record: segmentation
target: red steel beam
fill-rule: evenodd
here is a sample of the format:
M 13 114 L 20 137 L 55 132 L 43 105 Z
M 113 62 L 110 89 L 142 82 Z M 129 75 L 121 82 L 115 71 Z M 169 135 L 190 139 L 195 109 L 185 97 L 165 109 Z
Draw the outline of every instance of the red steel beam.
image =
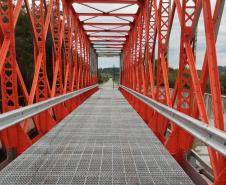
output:
M 121 50 L 94 50 L 97 52 L 102 52 L 100 53 L 104 52 L 109 53 L 115 52 L 120 53 L 123 51 Z
M 100 51 L 96 51 L 94 52 L 101 53 L 121 53 L 122 51 L 123 50 L 118 51 L 114 50 L 111 51 L 107 50 L 109 51 L 104 50 L 106 51 L 102 50 L 103 51 L 98 50 Z
M 82 23 L 82 25 L 93 26 L 129 26 L 132 24 L 130 23 L 99 23 L 89 22 L 91 23 L 84 22 L 86 23 Z
M 93 47 L 98 48 L 106 48 L 110 47 L 117 48 L 121 48 L 124 46 L 119 44 L 120 45 L 113 45 L 109 44 L 103 45 L 95 45 L 94 43 Z
M 98 32 L 96 33 L 101 32 L 107 32 L 110 33 L 108 32 L 112 33 L 116 33 L 120 32 L 127 33 L 130 31 L 128 30 L 93 30 L 89 29 L 91 30 L 85 30 L 85 32 L 96 32 L 94 33 Z
M 116 43 L 110 44 L 105 44 L 97 43 L 92 45 L 113 45 L 117 46 L 120 45 L 121 46 L 125 44 L 126 43 L 118 44 L 114 44 Z
M 109 3 L 116 4 L 114 3 L 121 4 L 135 4 L 139 1 L 135 0 L 69 0 L 70 3 Z
M 23 106 L 39 102 L 64 93 L 76 90 L 76 89 L 88 86 L 97 82 L 97 74 L 91 72 L 90 57 L 90 43 L 84 32 L 79 25 L 78 20 L 73 11 L 70 4 L 64 1 L 54 0 L 44 1 L 46 0 L 24 0 L 26 11 L 22 10 L 23 0 L 6 0 L 1 2 L 0 11 L 1 13 L 0 18 L 7 21 L 1 21 L 0 26 L 0 52 L 1 104 L 1 113 L 13 110 Z M 28 136 L 28 128 L 31 121 L 27 120 L 20 124 L 8 128 L 1 132 L 0 139 L 3 144 L 6 155 L 12 152 L 18 155 L 25 150 L 53 127 L 71 111 L 77 107 L 88 95 L 84 94 L 76 100 L 69 100 L 63 104 L 54 106 L 51 110 L 44 111 L 32 118 L 37 134 L 33 139 Z M 19 15 L 22 11 L 27 15 L 27 19 L 30 21 L 31 29 L 30 33 L 33 34 L 33 44 L 34 74 L 30 76 L 32 83 L 27 87 L 17 63 L 17 47 L 15 31 Z M 46 42 L 48 33 L 50 36 L 52 50 L 51 57 L 47 62 L 46 53 Z M 52 78 L 52 86 L 51 88 L 48 78 L 50 74 Z M 52 69 L 47 71 L 48 64 L 52 65 Z M 64 62 L 64 67 L 62 67 L 62 59 Z M 61 9 L 63 6 L 63 12 Z M 49 74 L 47 73 L 52 70 Z
M 216 0 L 214 15 L 211 9 L 211 0 L 173 0 L 173 6 L 169 0 L 64 0 L 61 5 L 59 0 L 51 0 L 47 1 L 41 0 L 25 0 L 27 16 L 29 17 L 34 40 L 34 56 L 35 68 L 30 93 L 28 93 L 16 60 L 15 26 L 22 7 L 22 0 L 18 0 L 15 4 L 13 0 L 2 1 L 0 9 L 2 13 L 0 16 L 2 20 L 5 18 L 9 21 L 1 21 L 0 40 L 0 60 L 2 108 L 2 113 L 21 107 L 18 88 L 22 88 L 26 104 L 32 104 L 49 98 L 58 95 L 88 86 L 96 82 L 96 74 L 91 74 L 91 53 L 89 48 L 93 47 L 97 54 L 119 54 L 123 50 L 122 84 L 127 86 L 168 106 L 176 105 L 179 111 L 208 123 L 208 118 L 204 101 L 204 95 L 206 82 L 209 78 L 212 97 L 212 106 L 214 122 L 214 126 L 220 130 L 225 131 L 221 101 L 219 74 L 217 63 L 216 38 L 219 29 L 215 27 L 221 23 L 218 14 L 223 8 L 224 0 Z M 160 114 L 155 112 L 138 101 L 133 99 L 131 103 L 170 152 L 180 163 L 185 152 L 191 149 L 193 142 L 191 135 L 167 120 Z M 170 96 L 168 74 L 169 52 L 168 47 L 175 10 L 179 16 L 180 40 L 180 61 L 174 95 Z M 75 13 L 70 3 L 103 3 L 136 4 L 140 5 L 137 14 L 124 13 L 112 13 L 117 10 L 106 13 Z M 34 123 L 40 136 L 44 134 L 69 112 L 76 107 L 77 103 L 71 101 L 35 116 Z M 34 142 L 27 137 L 27 123 L 25 122 L 15 128 L 11 128 L 1 134 L 0 139 L 6 146 L 7 153 L 11 148 L 16 148 L 18 154 Z M 196 41 L 195 34 L 201 9 L 203 11 L 206 45 L 206 52 L 204 66 L 200 79 L 196 67 Z M 211 148 L 208 148 L 209 155 L 213 171 L 215 185 L 226 185 L 226 159 Z M 123 19 L 123 17 L 134 17 L 134 23 L 100 23 L 79 21 L 77 16 L 114 16 Z M 45 47 L 47 35 L 51 33 L 52 45 L 53 85 L 49 84 L 46 66 L 46 51 Z M 92 30 L 84 30 L 83 25 L 94 26 L 131 26 L 131 30 Z M 130 35 L 122 36 L 87 35 L 88 32 L 99 33 L 127 33 Z M 155 48 L 156 42 L 158 46 L 157 65 L 157 72 L 153 73 Z M 168 137 L 164 137 L 168 127 L 172 131 Z M 64 11 L 60 11 L 62 5 Z M 126 40 L 118 40 L 123 37 Z M 104 41 L 108 44 L 100 44 Z M 186 138 L 186 140 L 179 139 Z
M 94 48 L 95 50 L 104 51 L 104 50 L 107 51 L 121 51 L 123 49 L 121 48 L 108 48 L 104 47 L 106 48 Z
M 125 40 L 121 41 L 123 40 L 89 40 L 93 43 L 94 42 L 123 42 L 123 44 Z
M 122 47 L 118 47 L 109 46 L 105 47 L 94 47 L 94 49 L 122 49 Z
M 122 52 L 122 50 L 118 51 L 112 51 L 114 50 L 110 51 L 108 50 L 109 51 L 104 50 L 106 51 L 103 50 L 99 51 L 101 50 L 95 52 L 97 52 L 101 53 L 99 52 L 104 53 L 115 53 L 113 52 L 118 53 Z
M 204 100 L 204 95 L 206 84 L 209 78 L 212 100 L 211 107 L 213 111 L 214 126 L 225 133 L 222 105 L 220 86 L 218 66 L 217 64 L 216 37 L 218 30 L 215 26 L 220 24 L 221 12 L 224 6 L 224 0 L 216 0 L 214 14 L 212 11 L 211 0 L 182 0 L 172 0 L 173 4 L 168 0 L 145 0 L 140 7 L 133 26 L 123 49 L 123 61 L 121 77 L 121 83 L 170 107 L 173 106 L 182 113 L 187 114 L 208 124 L 208 118 Z M 161 114 L 157 113 L 132 97 L 125 94 L 129 101 L 138 112 L 177 161 L 182 162 L 184 153 L 191 149 L 194 141 L 191 135 L 167 120 Z M 168 70 L 169 60 L 168 55 L 170 51 L 168 48 L 175 11 L 177 11 L 179 21 L 180 41 L 180 53 L 177 77 L 174 87 L 174 94 L 170 95 Z M 201 11 L 203 11 L 203 20 L 205 29 L 206 49 L 206 54 L 204 60 L 202 73 L 200 79 L 196 65 L 196 29 Z M 222 185 L 226 184 L 226 158 L 208 146 L 208 153 L 213 172 L 214 180 L 213 184 L 218 185 Z M 158 47 L 157 56 L 154 58 L 156 44 Z M 153 64 L 157 57 L 158 61 L 155 67 Z M 168 129 L 172 131 L 166 135 L 166 129 Z M 186 138 L 184 141 L 180 138 Z M 157 73 L 155 70 L 157 65 Z
M 118 13 L 120 14 L 114 13 L 75 13 L 79 16 L 95 16 L 93 17 L 102 16 L 112 16 L 127 17 L 136 17 L 136 14 L 128 14 Z
M 95 36 L 89 35 L 90 38 L 125 38 L 126 40 L 126 36 L 103 36 L 105 35 L 101 36 Z

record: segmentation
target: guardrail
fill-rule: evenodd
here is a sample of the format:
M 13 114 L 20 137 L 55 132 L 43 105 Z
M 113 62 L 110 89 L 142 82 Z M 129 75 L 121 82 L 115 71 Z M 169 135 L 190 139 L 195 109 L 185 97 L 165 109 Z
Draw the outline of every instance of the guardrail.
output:
M 177 125 L 207 145 L 220 153 L 224 156 L 226 157 L 226 133 L 220 130 L 210 126 L 205 123 L 191 117 L 176 110 L 158 102 L 133 90 L 129 88 L 122 85 L 120 85 L 121 88 L 141 101 L 145 104 L 150 107 L 157 112 Z
M 91 86 L 62 95 L 57 96 L 37 103 L 1 114 L 0 115 L 0 130 L 1 134 L 0 141 L 0 148 L 1 152 L 0 161 L 0 169 L 4 168 L 9 163 L 18 155 L 22 153 L 35 142 L 52 128 L 59 122 L 63 119 L 72 111 L 82 103 L 98 89 L 98 85 L 96 84 Z M 29 131 L 28 126 L 33 126 Z
M 97 85 L 93 85 L 80 90 L 79 90 L 69 93 L 55 97 L 51 98 L 47 100 L 24 107 L 8 112 L 1 114 L 0 115 L 0 131 L 1 131 L 20 122 L 38 114 L 56 105 L 71 99 L 82 94 L 91 90 L 97 87 L 99 85 L 95 84 Z

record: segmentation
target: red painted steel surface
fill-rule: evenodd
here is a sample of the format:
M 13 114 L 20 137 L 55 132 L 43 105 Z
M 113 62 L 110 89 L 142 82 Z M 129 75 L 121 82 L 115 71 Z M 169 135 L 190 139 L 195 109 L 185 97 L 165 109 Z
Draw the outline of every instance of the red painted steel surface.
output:
M 47 2 L 43 0 L 24 1 L 32 30 L 34 42 L 34 60 L 35 66 L 33 80 L 30 92 L 28 91 L 17 63 L 16 58 L 15 28 L 22 6 L 23 0 L 15 1 L 7 0 L 1 1 L 0 12 L 1 10 L 0 29 L 1 44 L 0 53 L 1 91 L 2 113 L 18 108 L 22 106 L 19 101 L 20 92 L 21 90 L 24 100 L 23 104 L 28 105 L 38 102 L 79 89 L 89 86 L 97 82 L 96 74 L 91 74 L 90 54 L 90 43 L 87 38 L 83 29 L 79 26 L 79 22 L 68 2 L 56 0 L 51 0 Z M 48 131 L 93 93 L 98 89 L 94 89 L 77 97 L 72 99 L 43 112 L 29 120 L 24 121 L 24 122 L 6 129 L 0 133 L 1 143 L 4 146 L 7 153 L 14 150 L 17 155 L 21 153 L 39 138 Z M 52 36 L 52 50 L 53 78 L 51 87 L 47 76 L 46 55 L 46 41 L 48 32 Z M 37 135 L 31 139 L 28 135 L 30 122 L 34 122 L 34 127 L 37 131 Z M 62 3 L 65 8 L 61 11 Z
M 225 131 L 224 124 L 221 100 L 220 86 L 215 44 L 219 27 L 220 19 L 223 5 L 222 1 L 217 0 L 213 13 L 211 10 L 210 0 L 181 0 L 174 0 L 170 6 L 170 0 L 149 0 L 141 4 L 137 16 L 134 26 L 129 36 L 123 51 L 123 66 L 121 78 L 121 83 L 126 86 L 131 88 L 164 104 L 203 121 L 208 124 L 208 118 L 203 98 L 207 81 L 210 80 L 210 86 L 212 97 L 212 107 L 214 115 L 214 126 L 219 129 Z M 143 118 L 169 151 L 179 163 L 182 163 L 185 153 L 191 149 L 193 144 L 194 139 L 191 135 L 175 125 L 158 113 L 154 111 L 135 98 L 130 95 L 123 90 L 121 90 L 127 99 Z M 180 43 L 180 58 L 179 69 L 173 94 L 171 97 L 170 92 L 168 78 L 168 48 L 170 35 L 175 12 L 177 11 L 179 18 L 181 38 Z M 200 13 L 203 10 L 206 44 L 206 54 L 204 59 L 202 71 L 199 77 L 196 67 L 196 55 L 195 51 L 196 39 L 196 31 Z M 208 151 L 214 176 L 214 184 L 222 185 L 226 183 L 226 158 L 212 149 L 208 147 Z M 154 73 L 154 56 L 157 48 L 157 69 Z M 172 131 L 167 135 L 167 129 Z
M 166 105 L 198 119 L 208 124 L 208 118 L 203 96 L 209 79 L 212 98 L 212 106 L 214 117 L 214 126 L 219 129 L 225 131 L 221 101 L 220 84 L 215 45 L 223 9 L 224 1 L 217 0 L 213 11 L 209 0 L 105 0 L 34 0 L 30 1 L 24 0 L 28 16 L 31 24 L 34 41 L 34 57 L 35 69 L 30 93 L 27 89 L 16 60 L 15 39 L 15 28 L 23 1 L 18 0 L 14 4 L 12 0 L 1 1 L 0 41 L 1 45 L 0 56 L 2 112 L 6 112 L 20 107 L 18 88 L 22 91 L 26 106 L 40 101 L 94 84 L 97 80 L 96 74 L 91 74 L 91 50 L 92 46 L 97 52 L 112 53 L 105 48 L 112 48 L 118 51 L 122 48 L 122 59 L 121 80 L 122 84 L 156 100 Z M 5 146 L 7 151 L 13 148 L 20 154 L 38 138 L 44 134 L 89 96 L 93 91 L 56 106 L 52 109 L 44 112 L 32 118 L 38 133 L 34 139 L 30 139 L 27 134 L 29 124 L 28 121 L 4 130 L 0 136 L 2 142 Z M 143 118 L 176 160 L 181 163 L 186 152 L 192 148 L 194 138 L 158 113 L 149 108 L 135 98 L 121 90 L 124 95 Z M 179 68 L 173 95 L 170 94 L 168 75 L 169 51 L 169 40 L 176 10 L 179 18 L 180 50 Z M 201 11 L 203 11 L 206 45 L 206 50 L 201 73 L 199 76 L 196 67 L 196 31 Z M 211 148 L 208 148 L 209 155 L 214 176 L 214 185 L 226 185 L 226 159 Z M 49 32 L 53 43 L 52 48 L 53 78 L 52 87 L 49 84 L 46 67 L 46 39 Z M 103 11 L 91 3 L 116 3 L 124 6 L 111 11 Z M 87 7 L 98 12 L 75 12 L 74 3 Z M 123 14 L 116 11 L 135 5 L 139 8 L 136 13 L 127 12 Z M 118 22 L 92 21 L 100 16 L 117 18 Z M 171 130 L 170 134 L 166 135 L 167 129 Z M 130 29 L 123 29 L 126 25 Z M 155 57 L 158 61 L 155 66 Z

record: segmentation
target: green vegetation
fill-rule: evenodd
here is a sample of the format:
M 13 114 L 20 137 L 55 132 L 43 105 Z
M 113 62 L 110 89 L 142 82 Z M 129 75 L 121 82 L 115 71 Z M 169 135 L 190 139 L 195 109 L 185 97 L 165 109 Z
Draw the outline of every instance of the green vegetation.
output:
M 98 71 L 98 79 L 99 83 L 103 83 L 107 81 L 111 78 L 117 83 L 118 83 L 119 79 L 119 68 L 115 68 L 117 67 L 113 68 L 102 68 L 104 69 L 100 68 Z
M 224 94 L 225 96 L 226 92 L 226 74 L 222 74 L 220 77 L 221 86 L 221 90 L 222 94 Z
M 98 72 L 98 83 L 101 84 L 107 82 L 109 79 L 109 75 L 101 73 L 102 72 Z M 98 71 L 100 71 L 99 69 Z
M 16 56 L 17 62 L 19 67 L 25 83 L 28 90 L 29 92 L 32 83 L 35 65 L 34 58 L 34 51 L 33 36 L 30 21 L 26 11 L 25 7 L 23 7 L 18 18 L 18 21 L 15 30 L 15 36 L 16 52 Z M 46 65 L 47 73 L 50 85 L 52 84 L 52 39 L 50 33 L 48 33 L 46 41 Z
M 34 71 L 34 58 L 33 51 L 34 53 L 33 39 L 30 22 L 24 7 L 20 13 L 17 24 L 15 30 L 16 54 L 17 62 L 28 90 L 30 89 L 32 83 L 32 79 Z
M 98 78 L 101 83 L 102 83 L 109 80 L 109 78 L 112 78 L 113 72 L 113 68 L 105 68 L 103 69 L 99 69 L 99 78 Z M 226 67 L 219 66 L 220 77 L 221 89 L 222 94 L 226 94 Z M 174 88 L 176 77 L 177 79 L 178 69 L 169 68 L 168 74 L 169 80 L 169 84 L 170 88 Z M 118 82 L 119 76 L 119 68 L 115 68 L 115 81 Z M 210 92 L 210 88 L 208 84 L 207 87 L 206 92 Z M 201 72 L 202 71 L 198 71 L 199 76 Z
M 175 83 L 177 76 L 178 69 L 169 68 L 168 75 L 169 80 L 169 84 L 170 88 L 174 88 Z
M 226 66 L 219 66 L 220 77 L 221 89 L 222 94 L 226 94 Z
M 226 94 L 226 67 L 219 66 L 220 78 L 221 88 L 221 92 L 222 94 Z M 175 81 L 177 76 L 178 70 L 178 69 L 169 68 L 169 84 L 170 88 L 174 88 Z M 209 93 L 210 92 L 210 88 L 209 83 L 208 81 L 206 91 L 207 92 Z M 201 72 L 200 70 L 199 70 L 198 71 L 199 76 Z

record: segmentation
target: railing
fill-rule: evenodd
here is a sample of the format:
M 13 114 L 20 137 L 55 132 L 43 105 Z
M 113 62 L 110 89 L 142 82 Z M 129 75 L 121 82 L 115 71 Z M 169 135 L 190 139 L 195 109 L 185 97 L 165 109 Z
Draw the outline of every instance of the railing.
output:
M 165 102 L 157 101 L 134 90 L 122 85 L 120 85 L 119 89 L 131 105 L 140 115 L 146 123 L 148 127 L 152 130 L 162 143 L 168 150 L 173 157 L 180 163 L 182 167 L 195 183 L 195 184 L 204 185 L 211 183 L 221 184 L 217 181 L 224 182 L 224 176 L 218 176 L 218 170 L 222 173 L 219 174 L 224 174 L 226 161 L 226 134 L 225 130 L 214 127 L 211 119 L 209 120 L 209 124 L 200 121 L 198 114 L 194 114 L 195 111 L 191 114 L 195 117 L 192 117 L 187 114 L 183 113 L 183 110 L 176 110 L 175 107 L 167 106 Z M 193 155 L 197 148 L 197 154 Z
M 88 89 L 81 89 L 92 85 L 97 83 L 97 67 L 98 57 L 86 35 L 86 31 L 81 26 L 71 2 L 54 0 L 6 0 L 1 1 L 0 12 L 1 24 L 0 39 L 0 78 L 1 82 L 0 93 L 0 130 L 0 161 L 6 160 L 11 152 L 15 157 L 24 151 L 58 123 L 93 93 L 97 90 L 96 85 Z M 73 92 L 79 89 L 83 90 Z M 23 27 L 26 32 L 24 34 Z M 29 29 L 26 29 L 28 25 Z
M 89 97 L 90 96 L 97 91 L 99 85 L 95 84 L 79 90 L 65 94 L 54 97 L 40 102 L 20 108 L 1 114 L 0 115 L 0 127 L 1 135 L 0 146 L 1 153 L 4 153 L 1 157 L 0 169 L 2 169 L 18 155 L 25 151 L 29 147 L 52 128 L 60 121 Z M 29 121 L 34 123 L 32 130 L 32 137 L 27 129 L 25 129 L 24 125 L 28 124 Z M 60 115 L 61 119 L 58 119 Z M 56 117 L 57 113 L 59 115 Z
M 218 129 L 212 127 L 196 119 L 167 106 L 156 101 L 133 90 L 129 88 L 122 85 L 120 85 L 120 87 L 147 105 L 160 114 L 174 123 L 181 128 L 185 130 L 193 136 L 214 149 L 223 155 L 226 156 L 226 133 Z
M 52 98 L 48 99 L 48 100 L 37 103 L 24 107 L 8 112 L 4 113 L 0 115 L 0 131 L 1 131 L 22 121 L 26 119 L 36 115 L 57 105 L 73 98 L 89 91 L 97 87 L 99 85 L 93 85 L 88 87 L 72 92 Z

